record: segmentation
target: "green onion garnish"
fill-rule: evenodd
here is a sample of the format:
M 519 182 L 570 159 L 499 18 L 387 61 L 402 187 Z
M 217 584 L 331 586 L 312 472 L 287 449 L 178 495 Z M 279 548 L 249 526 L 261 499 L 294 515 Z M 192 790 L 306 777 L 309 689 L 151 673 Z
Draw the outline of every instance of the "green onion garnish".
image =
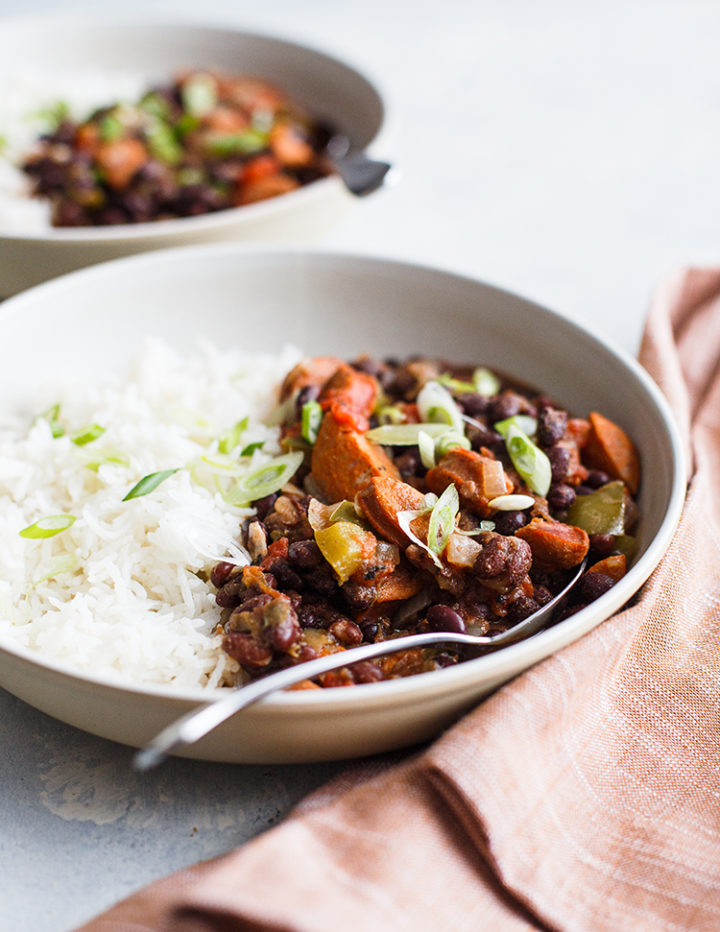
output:
M 370 440 L 381 445 L 396 446 L 410 446 L 417 445 L 419 435 L 422 431 L 435 439 L 448 431 L 447 424 L 429 423 L 419 424 L 386 424 L 370 430 L 364 435 Z
M 19 532 L 19 536 L 30 539 L 44 539 L 53 537 L 72 526 L 76 522 L 76 517 L 72 515 L 61 514 L 59 515 L 52 515 L 41 518 L 36 522 L 28 526 Z
M 304 460 L 304 453 L 295 452 L 279 456 L 248 473 L 232 486 L 224 495 L 226 501 L 230 504 L 240 507 L 251 503 L 277 491 L 291 479 Z
M 66 101 L 59 100 L 48 108 L 39 110 L 30 115 L 30 119 L 40 119 L 46 122 L 49 129 L 54 130 L 58 128 L 61 124 L 70 117 L 70 108 Z
M 436 442 L 435 449 L 436 455 L 438 459 L 444 456 L 453 449 L 461 448 L 471 450 L 471 444 L 467 437 L 452 430 L 448 430 L 439 437 Z
M 433 507 L 429 519 L 427 544 L 430 551 L 438 557 L 442 554 L 454 529 L 456 517 L 459 511 L 459 497 L 455 485 L 451 483 L 442 493 Z
M 316 401 L 309 401 L 302 405 L 301 420 L 301 432 L 302 436 L 308 443 L 312 445 L 316 442 L 323 416 L 323 412 L 320 404 Z
M 156 122 L 146 130 L 147 143 L 151 153 L 156 159 L 170 166 L 175 165 L 182 160 L 183 152 L 177 140 L 173 131 L 166 123 Z
M 495 429 L 504 437 L 509 427 L 513 426 L 531 438 L 537 430 L 537 419 L 528 415 L 516 415 L 493 424 Z
M 181 89 L 181 99 L 184 110 L 193 117 L 202 117 L 213 109 L 217 105 L 218 94 L 217 81 L 209 74 L 202 73 L 194 75 L 185 81 Z
M 88 454 L 89 458 L 84 463 L 85 467 L 95 472 L 99 470 L 100 466 L 110 464 L 128 467 L 130 463 L 129 457 L 121 451 L 108 448 L 103 449 L 93 449 L 92 453 Z
M 250 418 L 246 417 L 236 423 L 233 427 L 222 433 L 218 439 L 218 451 L 223 454 L 228 454 L 237 447 L 240 443 L 244 432 L 247 428 Z
M 100 119 L 98 130 L 100 138 L 104 142 L 110 142 L 120 138 L 124 135 L 125 128 L 121 120 L 113 113 L 108 113 Z
M 490 370 L 481 367 L 475 370 L 473 374 L 474 391 L 487 397 L 497 394 L 500 390 L 501 384 L 498 378 Z
M 47 568 L 47 572 L 41 577 L 33 582 L 32 587 L 34 588 L 43 582 L 56 577 L 66 572 L 73 570 L 77 564 L 77 557 L 73 554 L 62 554 L 51 561 Z
M 150 91 L 143 96 L 140 102 L 140 107 L 144 112 L 161 120 L 168 120 L 170 117 L 170 106 L 168 101 L 161 95 L 152 91 Z
M 449 425 L 458 433 L 464 435 L 464 426 L 462 414 L 449 391 L 436 381 L 428 381 L 418 393 L 417 400 L 418 409 L 424 421 Z
M 242 449 L 240 456 L 243 457 L 248 457 L 252 455 L 255 451 L 262 448 L 264 444 L 264 441 L 257 441 L 249 444 Z
M 78 432 L 70 438 L 73 443 L 78 446 L 83 446 L 96 440 L 106 432 L 107 429 L 97 424 L 93 424 Z
M 125 496 L 121 501 L 126 501 L 144 496 L 150 493 L 169 477 L 179 471 L 179 467 L 149 474 L 142 478 Z
M 381 425 L 392 424 L 400 424 L 404 422 L 405 416 L 403 412 L 399 407 L 386 405 L 378 410 L 377 415 L 379 421 Z
M 425 468 L 429 470 L 434 468 L 436 464 L 435 455 L 435 440 L 426 432 L 422 430 L 418 432 L 418 448 L 422 464 Z
M 221 157 L 236 155 L 247 155 L 264 149 L 267 145 L 267 135 L 251 129 L 241 133 L 216 135 L 207 141 L 207 147 L 212 154 Z
M 443 373 L 438 377 L 437 382 L 452 392 L 459 394 L 475 393 L 476 389 L 474 383 L 459 380 L 453 377 L 448 373 Z
M 528 436 L 514 425 L 510 424 L 504 431 L 500 431 L 504 438 L 507 451 L 515 468 L 531 490 L 544 497 L 549 490 L 552 478 L 552 467 L 546 454 L 530 440 Z
M 53 438 L 58 438 L 64 435 L 65 431 L 64 427 L 60 424 L 59 419 L 61 408 L 60 403 L 50 406 L 46 411 L 39 415 L 37 419 L 43 419 L 47 421 L 50 427 Z

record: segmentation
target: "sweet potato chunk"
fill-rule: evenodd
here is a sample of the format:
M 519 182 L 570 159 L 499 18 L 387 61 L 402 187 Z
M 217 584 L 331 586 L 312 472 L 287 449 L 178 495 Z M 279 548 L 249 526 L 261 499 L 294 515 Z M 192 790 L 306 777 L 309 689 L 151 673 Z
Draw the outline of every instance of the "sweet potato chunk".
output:
M 357 501 L 371 525 L 380 537 L 405 548 L 411 541 L 398 524 L 397 517 L 398 512 L 409 510 L 418 510 L 422 505 L 424 497 L 417 489 L 397 479 L 387 476 L 371 478 L 370 483 L 358 494 Z
M 616 424 L 597 412 L 592 412 L 589 417 L 591 429 L 584 452 L 585 462 L 593 468 L 607 472 L 612 478 L 621 479 L 633 495 L 637 492 L 640 478 L 640 463 L 636 448 L 624 430 Z
M 301 360 L 287 375 L 282 385 L 280 395 L 281 400 L 285 400 L 295 391 L 308 386 L 314 386 L 320 389 L 331 377 L 338 368 L 345 365 L 340 358 L 328 356 L 320 356 Z
M 623 554 L 613 554 L 595 563 L 588 569 L 587 573 L 600 573 L 612 579 L 616 582 L 624 576 L 626 572 L 626 556 Z
M 515 536 L 525 540 L 530 546 L 533 558 L 533 565 L 542 570 L 551 571 L 571 568 L 581 563 L 589 550 L 589 538 L 586 532 L 580 528 L 555 521 L 545 521 L 539 518 L 533 518 L 529 524 L 517 530 Z
M 103 143 L 97 148 L 96 159 L 99 167 L 102 171 L 108 184 L 113 188 L 118 189 L 126 188 L 137 171 L 147 162 L 148 156 L 147 150 L 140 140 L 133 138 L 125 138 Z
M 367 431 L 369 418 L 375 406 L 379 391 L 379 385 L 376 379 L 368 374 L 356 371 L 344 364 L 339 367 L 325 384 L 319 398 L 320 403 L 325 411 L 332 411 L 336 419 L 355 429 Z
M 381 447 L 368 440 L 363 433 L 353 430 L 347 430 L 329 411 L 323 418 L 317 440 L 313 448 L 311 466 L 313 475 L 330 501 L 353 500 L 356 494 L 366 486 L 374 476 L 389 476 L 399 479 L 399 474 L 394 464 Z
M 489 501 L 498 496 L 512 492 L 513 488 L 512 484 L 505 475 L 500 462 L 470 450 L 459 448 L 452 450 L 444 456 L 436 466 L 427 473 L 426 482 L 429 489 L 439 495 L 453 482 L 459 495 L 462 506 L 486 518 L 490 511 L 488 505 Z

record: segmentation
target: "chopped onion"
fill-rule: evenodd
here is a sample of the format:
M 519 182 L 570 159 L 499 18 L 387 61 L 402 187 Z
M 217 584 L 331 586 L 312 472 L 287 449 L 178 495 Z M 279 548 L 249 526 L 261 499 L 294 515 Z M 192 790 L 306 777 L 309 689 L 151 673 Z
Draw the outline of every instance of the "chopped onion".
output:
M 535 504 L 535 500 L 530 496 L 519 494 L 507 494 L 496 497 L 488 503 L 490 507 L 501 511 L 524 510 L 531 507 Z
M 482 462 L 482 472 L 481 495 L 487 499 L 492 499 L 506 493 L 507 489 L 505 475 L 502 463 L 498 460 L 494 460 L 487 457 L 483 457 Z
M 452 565 L 462 567 L 472 567 L 477 557 L 481 550 L 481 546 L 468 535 L 455 531 L 450 536 L 446 548 L 446 560 Z
M 184 82 L 181 88 L 181 99 L 184 111 L 194 117 L 203 117 L 216 106 L 218 98 L 218 88 L 216 79 L 209 73 L 198 73 L 193 75 Z
M 417 398 L 417 405 L 422 419 L 434 423 L 443 423 L 451 427 L 460 434 L 464 434 L 464 429 L 462 413 L 448 390 L 436 381 L 427 381 L 419 392 Z

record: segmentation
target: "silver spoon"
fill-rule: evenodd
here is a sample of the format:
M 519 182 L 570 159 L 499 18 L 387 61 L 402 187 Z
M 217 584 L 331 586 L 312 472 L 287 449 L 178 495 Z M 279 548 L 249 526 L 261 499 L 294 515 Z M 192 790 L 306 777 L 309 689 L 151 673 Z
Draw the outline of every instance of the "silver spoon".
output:
M 350 140 L 344 134 L 334 134 L 327 143 L 325 149 L 327 155 L 349 191 L 356 196 L 364 196 L 378 189 L 390 176 L 395 177 L 396 173 L 390 163 L 371 159 L 361 151 L 352 151 Z
M 402 650 L 439 643 L 448 643 L 494 649 L 528 637 L 538 631 L 548 620 L 580 578 L 586 566 L 586 559 L 562 590 L 552 600 L 512 628 L 498 634 L 478 636 L 452 632 L 432 631 L 360 646 L 324 656 L 284 669 L 231 691 L 221 699 L 190 711 L 164 729 L 133 757 L 133 765 L 135 770 L 146 771 L 160 764 L 172 751 L 194 744 L 231 716 L 273 692 L 286 688 L 306 679 L 310 679 L 333 670 Z

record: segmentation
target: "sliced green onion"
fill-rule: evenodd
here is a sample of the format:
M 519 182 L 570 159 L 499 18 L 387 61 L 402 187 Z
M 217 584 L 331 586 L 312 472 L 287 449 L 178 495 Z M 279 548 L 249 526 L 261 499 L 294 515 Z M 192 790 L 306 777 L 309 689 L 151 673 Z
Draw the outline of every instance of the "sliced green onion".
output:
M 494 521 L 487 520 L 483 520 L 477 528 L 467 530 L 456 528 L 454 532 L 467 536 L 476 536 L 484 532 L 494 531 L 496 525 Z
M 386 424 L 370 430 L 364 435 L 370 440 L 381 445 L 396 446 L 413 446 L 418 444 L 419 433 L 423 432 L 435 439 L 447 431 L 447 425 L 434 423 L 422 423 L 420 424 Z
M 513 425 L 509 425 L 504 435 L 506 448 L 515 468 L 531 490 L 544 497 L 549 490 L 552 477 L 552 470 L 550 462 L 546 454 L 530 440 L 526 434 Z
M 429 519 L 427 544 L 430 551 L 438 557 L 442 554 L 454 529 L 456 517 L 459 511 L 459 496 L 455 486 L 452 482 L 441 494 L 433 508 Z
M 51 561 L 47 568 L 47 572 L 41 577 L 33 582 L 32 587 L 34 588 L 43 582 L 56 577 L 75 568 L 78 562 L 75 554 L 62 554 Z
M 499 380 L 491 370 L 481 367 L 475 370 L 473 374 L 474 391 L 487 397 L 497 394 L 500 390 L 501 384 Z
M 159 119 L 164 120 L 170 119 L 170 106 L 168 101 L 161 95 L 153 91 L 149 91 L 143 97 L 140 102 L 140 108 L 146 113 Z
M 28 526 L 19 532 L 19 536 L 30 539 L 44 539 L 53 537 L 66 530 L 74 524 L 76 520 L 76 516 L 65 514 L 51 515 L 38 519 L 38 521 Z
M 396 424 L 400 424 L 404 422 L 405 418 L 404 412 L 396 406 L 388 406 L 386 405 L 378 410 L 377 415 L 381 425 Z
M 218 89 L 216 80 L 209 74 L 205 73 L 193 74 L 181 87 L 181 99 L 184 110 L 193 117 L 201 117 L 207 114 L 216 106 L 218 98 Z
M 511 426 L 516 428 L 531 438 L 537 430 L 537 419 L 528 415 L 515 415 L 494 424 L 494 428 L 504 437 Z
M 276 457 L 267 463 L 249 472 L 230 488 L 225 494 L 225 499 L 228 503 L 239 507 L 253 502 L 277 491 L 291 479 L 304 460 L 304 453 L 296 452 Z
M 452 430 L 448 430 L 438 438 L 435 447 L 437 459 L 441 458 L 453 449 L 461 448 L 471 450 L 471 444 L 467 437 Z
M 268 143 L 267 134 L 251 129 L 242 133 L 218 134 L 207 141 L 207 147 L 212 154 L 221 157 L 236 155 L 247 155 L 264 149 Z
M 309 401 L 302 405 L 301 418 L 301 432 L 302 436 L 309 444 L 314 445 L 317 439 L 323 416 L 323 412 L 320 404 L 316 401 Z
M 151 154 L 160 161 L 171 166 L 178 164 L 183 156 L 182 148 L 179 144 L 173 131 L 166 123 L 159 121 L 147 129 L 145 133 Z
M 464 426 L 462 414 L 449 391 L 436 381 L 428 381 L 417 395 L 417 406 L 423 420 L 433 423 L 443 423 L 450 426 L 458 433 L 464 435 Z
M 83 453 L 88 457 L 84 463 L 85 467 L 95 472 L 99 470 L 100 466 L 112 464 L 127 467 L 130 465 L 130 459 L 126 454 L 121 451 L 109 448 L 99 449 L 94 448 L 92 453 Z
M 58 438 L 64 435 L 65 431 L 64 427 L 60 424 L 59 419 L 61 409 L 61 405 L 58 403 L 51 406 L 37 417 L 36 420 L 43 419 L 47 421 L 50 427 L 53 438 Z
M 257 441 L 249 444 L 243 448 L 240 454 L 241 457 L 248 457 L 252 455 L 255 451 L 261 449 L 264 445 L 264 441 Z
M 435 442 L 431 436 L 425 431 L 418 432 L 418 447 L 422 464 L 425 468 L 429 470 L 435 467 L 436 463 L 435 456 Z
M 30 119 L 40 119 L 46 122 L 46 123 L 51 130 L 55 130 L 66 120 L 70 118 L 70 108 L 67 102 L 59 100 L 47 108 L 37 111 L 29 116 Z
M 121 501 L 126 501 L 145 496 L 153 491 L 164 481 L 172 475 L 179 471 L 179 467 L 173 469 L 163 470 L 149 474 L 142 478 L 126 495 Z
M 99 136 L 103 142 L 109 142 L 117 140 L 124 134 L 125 130 L 124 125 L 117 115 L 111 112 L 101 118 L 98 126 Z
M 106 432 L 107 429 L 97 424 L 92 424 L 76 433 L 70 438 L 73 443 L 78 446 L 83 446 L 96 440 Z
M 240 444 L 242 436 L 249 423 L 249 418 L 246 417 L 239 421 L 231 428 L 222 433 L 218 439 L 218 451 L 223 454 L 228 454 Z
M 524 510 L 531 507 L 535 504 L 535 500 L 530 496 L 519 494 L 506 494 L 494 498 L 488 502 L 489 507 L 502 511 Z
M 452 392 L 459 394 L 475 393 L 476 389 L 474 383 L 459 380 L 453 377 L 448 373 L 443 373 L 437 378 L 437 382 Z

